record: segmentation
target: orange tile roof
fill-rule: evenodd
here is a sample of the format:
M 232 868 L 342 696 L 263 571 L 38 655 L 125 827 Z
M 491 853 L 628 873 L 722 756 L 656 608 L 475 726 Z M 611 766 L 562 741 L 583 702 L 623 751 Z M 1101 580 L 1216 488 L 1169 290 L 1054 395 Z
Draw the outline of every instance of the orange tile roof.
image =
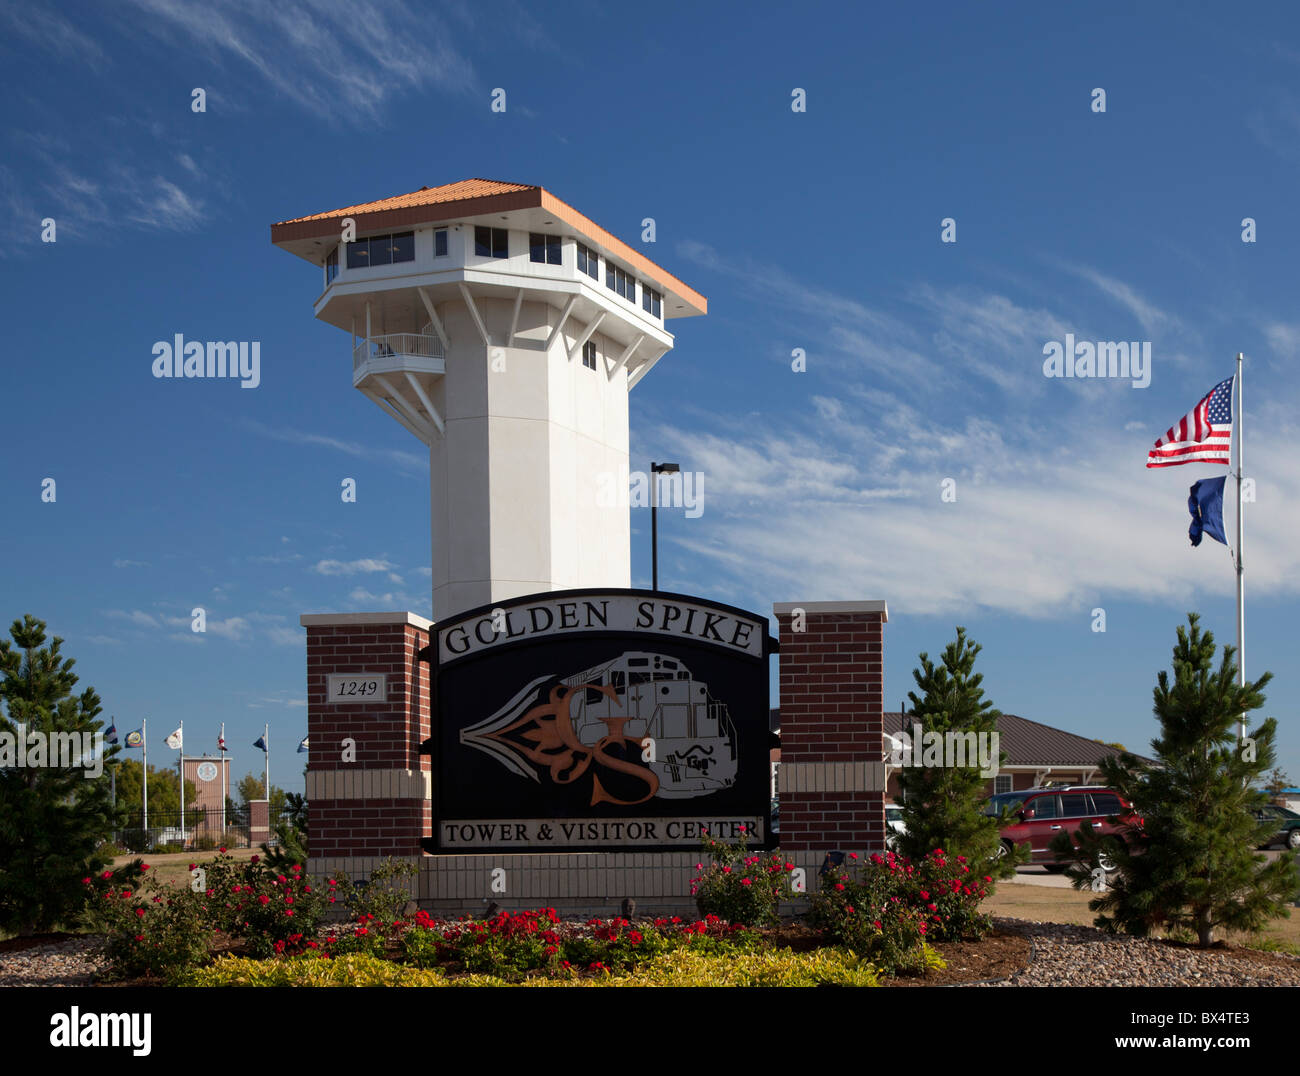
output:
M 434 187 L 424 187 L 414 192 L 284 221 L 278 224 L 291 224 L 337 218 L 358 214 L 416 207 L 529 190 L 540 190 L 536 186 L 501 182 L 479 178 L 475 178 Z
M 539 207 L 556 216 L 658 286 L 685 299 L 701 313 L 707 313 L 708 300 L 672 274 L 540 186 L 500 182 L 481 178 L 473 178 L 405 194 L 272 224 L 272 243 L 284 243 L 332 234 L 337 226 L 329 222 L 349 216 L 367 218 L 357 221 L 359 230 L 409 226 L 445 219 L 454 219 L 458 211 L 454 208 L 429 211 L 425 208 L 465 202 L 460 211 L 470 216 Z

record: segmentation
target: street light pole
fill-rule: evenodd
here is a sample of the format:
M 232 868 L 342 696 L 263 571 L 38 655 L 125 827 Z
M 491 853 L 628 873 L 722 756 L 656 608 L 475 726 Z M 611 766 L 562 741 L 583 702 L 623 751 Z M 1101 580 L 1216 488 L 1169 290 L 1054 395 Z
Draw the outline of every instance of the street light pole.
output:
M 680 469 L 676 463 L 658 463 L 651 461 L 651 500 L 652 522 L 652 590 L 658 591 L 657 554 L 657 499 L 658 477 L 660 473 L 678 473 Z

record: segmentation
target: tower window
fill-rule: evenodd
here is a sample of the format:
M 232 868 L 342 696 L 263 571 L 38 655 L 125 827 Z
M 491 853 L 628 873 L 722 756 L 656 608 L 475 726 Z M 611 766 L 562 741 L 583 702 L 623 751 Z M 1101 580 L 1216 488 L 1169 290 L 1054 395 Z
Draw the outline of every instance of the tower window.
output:
M 530 233 L 530 260 L 534 262 L 558 265 L 562 263 L 561 248 L 561 237 L 554 235 L 547 235 L 536 233 Z
M 661 310 L 662 294 L 648 287 L 642 286 L 642 301 L 643 309 L 651 314 L 658 320 L 661 316 Z
M 335 247 L 326 258 L 325 265 L 325 282 L 327 287 L 338 275 L 339 269 L 338 247 Z
M 475 254 L 480 257 L 504 258 L 508 257 L 508 231 L 504 229 L 475 226 Z
M 576 244 L 578 270 L 599 281 L 599 260 L 597 254 L 585 245 L 580 242 Z
M 589 341 L 583 345 L 583 365 L 588 368 L 593 370 L 597 370 L 596 345 L 593 341 Z
M 448 230 L 444 228 L 435 229 L 434 236 L 434 252 L 435 256 L 446 256 L 448 252 Z
M 371 266 L 414 261 L 414 232 L 395 233 L 369 237 L 347 244 L 347 265 L 349 269 Z
M 607 260 L 606 284 L 611 290 L 615 290 L 617 294 L 631 302 L 636 302 L 636 279 L 625 271 L 611 263 Z

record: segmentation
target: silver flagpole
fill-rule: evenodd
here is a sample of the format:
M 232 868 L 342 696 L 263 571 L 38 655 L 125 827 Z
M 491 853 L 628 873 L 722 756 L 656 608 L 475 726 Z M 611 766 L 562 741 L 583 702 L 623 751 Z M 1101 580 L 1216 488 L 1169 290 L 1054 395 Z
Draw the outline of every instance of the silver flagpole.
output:
M 1244 525 L 1243 514 L 1243 474 L 1244 420 L 1242 373 L 1244 355 L 1239 352 L 1236 357 L 1236 376 L 1235 381 L 1237 406 L 1234 427 L 1237 449 L 1237 519 L 1236 542 L 1237 616 L 1237 635 L 1238 679 L 1239 686 L 1245 686 L 1244 568 L 1243 560 Z M 1240 717 L 1240 739 L 1244 742 L 1246 735 L 1246 715 L 1243 710 Z
M 147 717 L 142 719 L 142 795 L 143 809 L 142 828 L 144 832 L 144 841 L 147 846 L 151 845 L 148 824 L 147 777 Z
M 184 760 L 183 747 L 183 719 L 180 723 L 181 739 L 181 746 L 179 752 L 178 766 L 180 782 L 181 819 L 180 824 L 182 839 L 182 851 L 187 843 L 185 816 L 186 803 L 185 799 L 184 776 L 183 764 Z

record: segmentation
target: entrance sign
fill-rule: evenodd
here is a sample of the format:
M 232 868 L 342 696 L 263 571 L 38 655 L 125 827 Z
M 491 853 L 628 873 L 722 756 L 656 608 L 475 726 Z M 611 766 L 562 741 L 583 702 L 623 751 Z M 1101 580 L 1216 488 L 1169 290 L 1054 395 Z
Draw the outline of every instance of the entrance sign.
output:
M 434 665 L 435 830 L 428 847 L 438 851 L 669 850 L 696 847 L 704 831 L 730 841 L 745 832 L 759 845 L 766 843 L 769 825 L 769 656 L 776 648 L 764 617 L 692 597 L 642 590 L 574 590 L 528 596 L 467 612 L 435 626 L 433 644 L 421 654 Z

